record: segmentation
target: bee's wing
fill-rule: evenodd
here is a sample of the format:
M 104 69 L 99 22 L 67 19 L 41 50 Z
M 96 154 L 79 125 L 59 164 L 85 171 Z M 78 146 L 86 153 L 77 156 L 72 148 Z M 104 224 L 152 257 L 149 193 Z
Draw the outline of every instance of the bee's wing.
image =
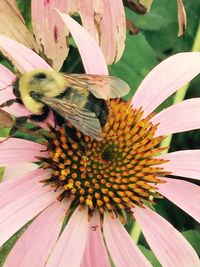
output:
M 103 139 L 101 126 L 99 121 L 94 113 L 84 108 L 79 107 L 76 105 L 66 100 L 41 96 L 39 100 L 51 108 L 57 113 L 65 119 L 71 122 L 73 126 L 79 130 L 86 135 L 90 136 L 99 141 Z
M 129 85 L 125 82 L 117 77 L 104 75 L 97 75 L 77 74 L 67 74 L 69 75 L 64 74 L 68 82 L 73 87 L 81 87 L 85 89 L 88 89 L 95 97 L 104 99 L 106 100 L 110 98 L 114 98 L 121 97 L 129 93 L 130 89 Z

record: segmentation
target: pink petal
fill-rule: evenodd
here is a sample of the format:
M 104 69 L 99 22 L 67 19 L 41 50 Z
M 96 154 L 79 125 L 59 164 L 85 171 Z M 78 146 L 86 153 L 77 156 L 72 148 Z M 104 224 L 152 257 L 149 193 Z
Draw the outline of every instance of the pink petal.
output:
M 162 102 L 175 92 L 181 87 L 194 78 L 200 71 L 200 52 L 187 52 L 185 53 L 180 53 L 172 56 L 162 62 L 158 65 L 148 74 L 139 87 L 134 96 L 132 100 L 132 104 L 134 108 L 138 108 L 142 107 L 144 110 L 144 117 L 156 109 Z
M 66 44 L 66 36 L 68 32 L 63 22 L 55 11 L 55 6 L 59 10 L 66 13 L 67 9 L 67 0 L 63 1 L 55 0 L 47 1 L 35 0 L 31 2 L 32 20 L 33 30 L 35 34 L 38 43 L 42 45 L 44 52 L 54 69 L 58 70 L 61 68 L 64 61 L 67 56 L 69 50 Z
M 0 89 L 5 88 L 7 86 L 12 85 L 13 81 L 15 80 L 15 76 L 11 71 L 1 64 L 0 65 L 0 74 L 1 72 L 0 79 Z M 0 91 L 0 95 L 2 92 L 4 91 Z M 12 95 L 13 97 L 13 94 Z
M 2 208 L 7 205 L 13 202 L 25 192 L 32 188 L 32 184 L 37 183 L 42 180 L 49 177 L 49 171 L 41 169 L 38 169 L 22 175 L 19 174 L 17 178 L 14 181 L 10 180 L 0 184 L 0 208 Z
M 18 116 L 26 116 L 32 114 L 22 105 L 17 103 L 13 103 L 12 105 L 8 107 L 5 107 L 2 109 L 13 115 Z M 7 100 L 16 98 L 15 96 L 14 98 L 11 88 L 7 88 L 7 89 L 1 92 L 0 93 L 0 104 L 5 103 Z
M 170 153 L 163 155 L 158 156 L 155 158 L 161 158 L 166 160 L 170 160 L 167 162 L 162 164 L 162 168 L 163 166 L 166 171 L 172 172 L 173 175 L 189 178 L 196 179 L 200 180 L 200 150 L 181 150 L 183 151 L 179 151 Z
M 36 69 L 36 68 L 51 69 L 49 65 L 38 55 L 30 49 L 14 40 L 2 35 L 0 35 L 0 50 L 4 55 L 10 59 L 15 67 L 21 72 L 27 72 Z
M 5 107 L 2 109 L 10 114 L 17 116 L 24 116 L 32 114 L 24 107 L 24 106 L 17 103 L 13 103 L 12 105 L 8 107 Z M 1 92 L 0 93 L 0 100 L 1 98 L 0 104 L 4 103 L 8 100 L 10 99 L 14 99 L 13 94 L 11 88 L 7 88 L 7 89 Z
M 101 231 L 100 220 L 99 215 L 98 213 L 94 213 L 93 218 L 90 219 L 89 226 L 88 236 L 85 250 L 82 263 L 81 262 L 81 267 L 109 267 L 111 266 L 109 261 L 108 254 L 106 250 Z
M 64 22 L 69 29 L 71 34 L 73 37 L 76 43 L 80 53 L 85 69 L 86 73 L 91 74 L 99 74 L 103 75 L 104 74 L 108 74 L 108 72 L 106 62 L 103 54 L 101 50 L 95 41 L 87 31 L 79 24 L 76 21 L 66 14 L 60 13 L 62 12 L 57 11 Z
M 88 228 L 88 213 L 87 209 L 85 209 L 81 211 L 77 208 L 70 219 L 68 223 L 56 245 L 47 263 L 46 267 L 80 267 L 83 256 L 87 238 Z
M 199 222 L 200 222 L 200 204 L 199 206 L 200 200 L 200 187 L 189 182 L 174 179 L 170 178 L 163 179 L 167 181 L 167 183 L 162 184 L 158 184 L 157 186 L 160 193 L 186 212 Z
M 5 167 L 3 175 L 3 179 L 4 183 L 6 181 L 13 180 L 19 177 L 20 177 L 25 174 L 29 173 L 30 171 L 38 169 L 38 165 L 33 163 L 23 163 L 21 164 L 13 164 L 6 167 Z
M 52 204 L 36 218 L 33 222 L 19 239 L 9 254 L 9 255 L 4 264 L 5 267 L 15 266 L 16 267 L 25 267 L 31 266 L 43 267 L 45 264 L 58 238 L 60 232 L 67 208 L 67 204 L 65 201 L 61 202 L 56 201 Z
M 6 166 L 10 164 L 12 164 L 33 162 L 39 161 L 34 157 L 39 156 L 45 156 L 48 154 L 45 152 L 41 152 L 46 148 L 42 145 L 31 141 L 15 138 L 11 138 L 2 143 L 0 143 L 0 166 Z M 0 138 L 0 141 L 4 139 L 5 138 Z
M 149 245 L 160 262 L 162 266 L 171 267 L 175 267 L 179 266 L 184 267 L 200 267 L 200 262 L 196 253 L 188 242 L 172 225 L 159 215 L 148 208 L 135 207 L 133 210 L 135 218 L 136 218 Z
M 200 98 L 192 98 L 194 99 L 189 99 L 174 105 L 170 107 L 165 109 L 153 117 L 151 121 L 155 124 L 160 123 L 156 132 L 156 136 L 169 134 L 181 132 L 200 128 Z
M 8 204 L 0 210 L 0 247 L 6 241 L 17 231 L 29 221 L 52 203 L 53 203 L 58 195 L 56 191 L 56 194 L 53 189 L 49 186 L 44 187 L 39 183 L 34 182 L 27 191 L 25 191 L 13 201 L 9 204 Z
M 11 99 L 15 98 L 15 97 L 12 90 L 12 86 L 14 79 L 15 81 L 15 76 L 12 72 L 2 65 L 0 64 L 0 103 L 1 104 L 5 102 L 9 99 Z M 13 114 L 26 115 L 27 112 L 26 112 L 24 107 L 21 105 L 16 103 L 12 105 L 9 107 L 3 109 Z M 1 90 L 1 89 L 5 88 L 5 90 Z
M 126 27 L 125 14 L 123 4 L 121 0 L 115 0 L 114 5 L 112 0 L 105 0 L 97 1 L 89 0 L 85 1 L 79 0 L 70 1 L 70 8 L 69 12 L 72 14 L 76 12 L 80 15 L 83 27 L 89 32 L 98 43 L 104 53 L 106 60 L 108 64 L 112 64 L 118 61 L 122 55 L 124 48 L 125 44 L 126 32 Z
M 0 64 L 0 104 L 1 104 L 7 101 L 7 100 L 16 98 L 13 93 L 12 86 L 13 82 L 15 79 L 15 75 L 2 65 Z M 22 116 L 30 114 L 23 106 L 17 103 L 15 103 L 9 107 L 6 107 L 2 109 L 12 114 Z M 6 89 L 2 90 L 1 89 L 5 88 Z
M 103 227 L 106 244 L 113 261 L 117 267 L 132 266 L 143 267 L 147 266 L 151 266 L 151 265 L 133 241 L 119 220 L 111 218 L 110 214 L 106 213 L 104 217 L 104 222 Z

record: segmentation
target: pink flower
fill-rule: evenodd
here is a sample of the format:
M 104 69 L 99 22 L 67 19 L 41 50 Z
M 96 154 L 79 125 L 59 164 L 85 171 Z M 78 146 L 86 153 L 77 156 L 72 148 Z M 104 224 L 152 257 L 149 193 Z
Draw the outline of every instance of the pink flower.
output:
M 167 178 L 167 172 L 177 176 L 199 179 L 199 150 L 173 152 L 165 155 L 155 156 L 161 149 L 157 147 L 163 136 L 172 133 L 200 128 L 200 98 L 190 99 L 168 108 L 153 116 L 151 113 L 169 96 L 186 83 L 195 77 L 200 71 L 200 53 L 182 53 L 171 57 L 161 63 L 148 74 L 139 87 L 131 103 L 132 109 L 122 102 L 111 102 L 111 115 L 104 131 L 105 137 L 103 143 L 95 141 L 85 137 L 85 145 L 89 154 L 77 161 L 78 150 L 75 142 L 71 141 L 70 145 L 73 149 L 68 150 L 65 138 L 68 138 L 63 130 L 51 131 L 51 142 L 46 145 L 30 141 L 13 138 L 1 144 L 0 157 L 1 166 L 7 166 L 4 176 L 5 181 L 0 186 L 0 245 L 4 244 L 14 233 L 34 218 L 33 222 L 19 239 L 11 251 L 4 265 L 26 267 L 30 266 L 65 267 L 111 266 L 106 248 L 116 267 L 133 266 L 152 266 L 134 243 L 121 223 L 124 219 L 123 212 L 137 220 L 149 245 L 163 266 L 178 266 L 189 267 L 200 266 L 198 256 L 191 246 L 175 228 L 159 215 L 146 206 L 141 204 L 144 199 L 149 202 L 152 191 L 159 193 L 173 202 L 200 222 L 200 210 L 199 206 L 200 194 L 199 187 L 188 182 L 177 179 Z M 77 44 L 87 73 L 107 74 L 107 67 L 103 56 L 96 44 L 84 29 L 69 17 L 61 14 Z M 21 70 L 28 71 L 37 67 L 50 68 L 47 64 L 33 52 L 9 38 L 0 36 L 0 45 L 10 57 L 14 58 L 17 65 Z M 49 185 L 44 186 L 44 180 L 52 182 L 55 177 L 59 174 L 59 182 L 66 181 L 66 171 L 70 172 L 71 178 L 57 190 Z M 9 85 L 14 78 L 13 74 L 4 67 L 0 66 L 2 86 Z M 41 159 L 49 158 L 42 166 L 54 164 L 54 178 L 51 170 L 42 168 L 38 169 L 36 156 Z M 6 109 L 14 114 L 20 115 L 27 114 L 26 110 L 17 104 Z M 6 90 L 0 92 L 2 102 L 12 97 L 11 90 Z M 66 213 L 71 215 L 64 230 L 60 233 Z M 87 166 L 88 158 L 94 160 L 91 171 Z M 62 168 L 60 158 L 64 158 L 68 168 Z M 106 171 L 103 165 L 95 166 L 95 161 L 105 163 Z M 72 177 L 80 170 L 81 177 Z M 83 181 L 87 182 L 84 189 L 80 187 Z M 103 177 L 98 177 L 103 169 Z M 100 189 L 102 195 L 95 194 Z M 111 176 L 106 177 L 107 169 Z M 63 187 L 67 190 L 63 196 Z M 104 159 L 97 159 L 100 154 Z M 114 165 L 116 169 L 109 169 Z M 105 150 L 108 145 L 110 150 Z M 56 137 L 58 133 L 60 140 Z

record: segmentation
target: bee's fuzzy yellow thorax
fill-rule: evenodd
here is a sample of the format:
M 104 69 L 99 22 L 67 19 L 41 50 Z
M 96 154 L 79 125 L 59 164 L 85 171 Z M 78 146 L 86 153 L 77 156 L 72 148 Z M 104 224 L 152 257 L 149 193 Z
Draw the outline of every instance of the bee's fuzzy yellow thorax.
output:
M 36 69 L 36 70 L 23 74 L 19 79 L 19 89 L 22 101 L 26 107 L 28 109 L 35 114 L 41 114 L 44 106 L 44 104 L 34 99 L 30 96 L 30 92 L 37 92 L 43 94 L 48 97 L 54 97 L 58 95 L 64 91 L 66 87 L 66 82 L 63 76 L 59 73 L 53 70 Z

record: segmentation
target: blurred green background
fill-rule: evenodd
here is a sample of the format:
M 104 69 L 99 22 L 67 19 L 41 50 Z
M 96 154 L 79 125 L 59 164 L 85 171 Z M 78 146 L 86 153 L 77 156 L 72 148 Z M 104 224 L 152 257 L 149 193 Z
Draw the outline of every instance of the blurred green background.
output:
M 149 13 L 144 15 L 138 15 L 126 7 L 126 15 L 134 24 L 139 29 L 139 33 L 135 35 L 127 31 L 126 47 L 122 59 L 116 64 L 109 67 L 110 74 L 115 75 L 127 81 L 132 89 L 129 97 L 133 96 L 138 86 L 142 80 L 151 69 L 162 60 L 169 56 L 182 51 L 191 51 L 198 29 L 200 21 L 200 0 L 185 0 L 184 2 L 187 14 L 187 19 L 188 23 L 185 36 L 177 37 L 178 28 L 177 17 L 177 4 L 175 0 L 154 0 L 152 7 Z M 200 229 L 199 224 L 188 215 L 182 211 L 173 204 L 166 200 L 159 200 L 155 209 L 182 233 L 188 239 L 200 256 Z M 173 135 L 170 151 L 200 148 L 200 130 L 192 131 Z M 78 73 L 84 71 L 76 48 L 72 44 L 69 55 L 63 67 L 63 71 Z M 192 81 L 186 94 L 186 98 L 196 97 L 200 97 L 200 76 Z M 151 261 L 154 267 L 160 266 L 147 244 L 141 235 L 139 243 L 141 249 L 144 253 Z M 18 0 L 19 7 L 25 18 L 30 28 L 30 8 L 29 1 L 22 0 Z M 0 267 L 10 247 L 17 236 L 16 234 L 12 240 L 7 243 L 0 251 Z M 170 105 L 174 99 L 172 95 L 159 109 Z

